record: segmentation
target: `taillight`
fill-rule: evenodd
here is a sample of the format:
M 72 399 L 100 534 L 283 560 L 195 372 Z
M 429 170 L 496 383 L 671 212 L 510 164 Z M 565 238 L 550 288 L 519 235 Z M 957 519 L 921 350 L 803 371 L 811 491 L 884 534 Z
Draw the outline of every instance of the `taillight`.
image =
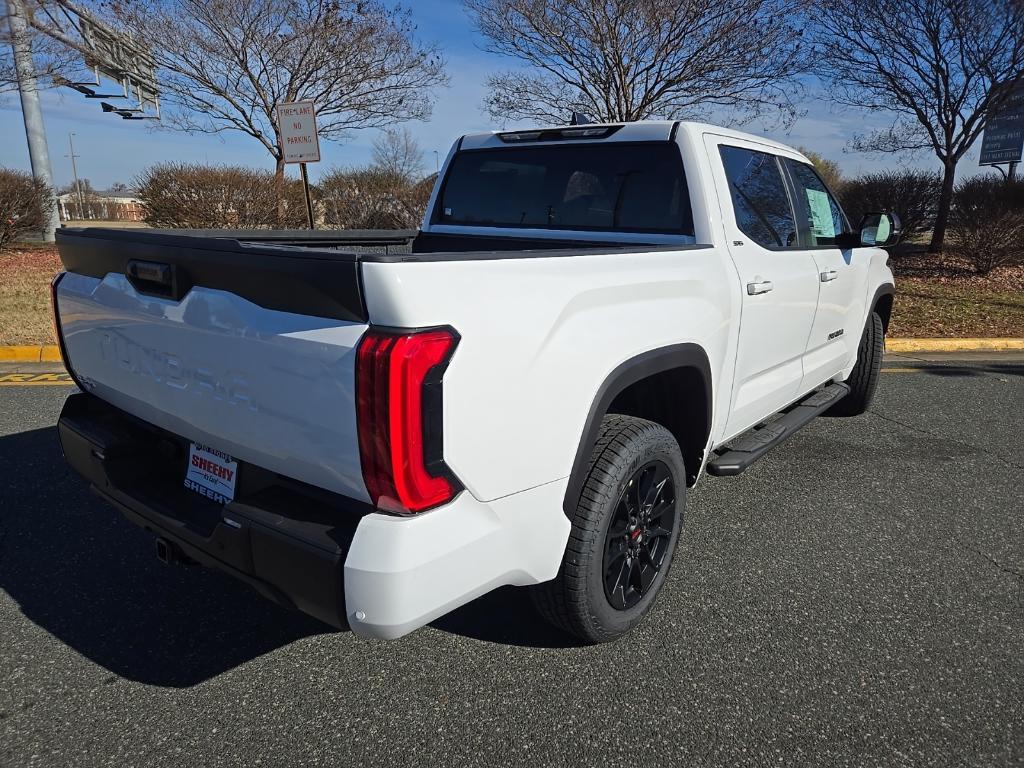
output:
M 364 480 L 372 502 L 380 509 L 400 513 L 420 512 L 451 500 L 461 488 L 442 460 L 441 378 L 459 339 L 451 329 L 434 329 L 412 332 L 371 330 L 363 336 L 357 352 L 356 390 L 359 445 Z

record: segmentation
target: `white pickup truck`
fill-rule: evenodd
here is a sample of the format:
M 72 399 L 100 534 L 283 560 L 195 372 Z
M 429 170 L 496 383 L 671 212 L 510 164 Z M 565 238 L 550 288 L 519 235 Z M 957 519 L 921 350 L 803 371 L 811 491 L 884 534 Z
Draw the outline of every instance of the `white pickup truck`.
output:
M 157 553 L 164 561 L 197 562 L 232 573 L 274 600 L 365 636 L 396 638 L 501 585 L 531 585 L 541 614 L 587 643 L 615 639 L 644 618 L 666 578 L 682 525 L 686 492 L 703 474 L 736 475 L 819 413 L 861 414 L 874 393 L 895 288 L 883 246 L 900 226 L 890 213 L 869 214 L 855 231 L 805 156 L 775 142 L 709 125 L 684 122 L 643 122 L 466 135 L 449 152 L 419 233 L 280 233 L 60 230 L 57 241 L 65 270 L 52 285 L 55 314 L 65 364 L 81 390 L 68 399 L 58 423 L 64 454 L 101 497 L 157 536 Z

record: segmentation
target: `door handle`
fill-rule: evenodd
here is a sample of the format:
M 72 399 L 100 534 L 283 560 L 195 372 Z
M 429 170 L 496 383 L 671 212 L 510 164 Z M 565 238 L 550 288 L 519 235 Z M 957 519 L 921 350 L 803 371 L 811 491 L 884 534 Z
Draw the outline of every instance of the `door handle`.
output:
M 746 285 L 748 295 L 757 295 L 769 292 L 773 290 L 773 283 L 770 281 L 761 281 L 759 282 L 751 282 Z
M 828 270 L 820 273 L 820 278 L 821 282 L 828 282 L 837 279 L 839 273 L 835 270 Z

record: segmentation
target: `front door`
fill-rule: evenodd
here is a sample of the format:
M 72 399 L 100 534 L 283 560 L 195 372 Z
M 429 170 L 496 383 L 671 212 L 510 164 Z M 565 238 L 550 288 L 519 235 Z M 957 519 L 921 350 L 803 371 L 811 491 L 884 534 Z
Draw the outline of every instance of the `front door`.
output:
M 802 394 L 803 360 L 817 305 L 819 274 L 812 254 L 799 248 L 796 218 L 779 158 L 757 143 L 710 135 L 706 139 L 711 158 L 731 256 L 739 277 L 737 285 L 742 304 L 732 401 L 723 439 L 739 434 L 795 400 Z

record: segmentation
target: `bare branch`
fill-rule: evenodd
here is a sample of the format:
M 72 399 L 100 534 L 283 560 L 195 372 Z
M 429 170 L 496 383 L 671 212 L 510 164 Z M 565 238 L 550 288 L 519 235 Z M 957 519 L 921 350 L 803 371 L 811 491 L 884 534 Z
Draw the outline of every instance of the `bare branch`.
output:
M 543 122 L 563 122 L 571 110 L 582 111 L 604 122 L 696 116 L 720 106 L 731 107 L 747 119 L 762 114 L 782 115 L 784 119 L 793 119 L 799 86 L 793 79 L 807 64 L 807 47 L 802 44 L 799 16 L 804 0 L 465 0 L 490 51 L 513 58 L 528 68 L 491 75 L 485 109 L 500 121 L 523 118 Z
M 448 83 L 439 49 L 418 42 L 407 10 L 389 8 L 374 0 L 136 0 L 112 5 L 112 20 L 153 44 L 164 100 L 167 125 L 191 132 L 237 131 L 256 138 L 283 168 L 276 108 L 279 103 L 303 99 L 316 101 L 321 138 L 340 141 L 351 130 L 429 118 L 432 104 L 431 90 Z
M 932 251 L 941 249 L 952 201 L 957 163 L 978 139 L 988 121 L 1008 99 L 1014 87 L 1024 81 L 1024 4 L 1017 0 L 821 0 L 810 7 L 811 37 L 817 49 L 816 69 L 840 104 L 880 111 L 895 118 L 891 128 L 856 138 L 854 147 L 863 151 L 892 152 L 929 148 L 942 163 L 944 172 L 931 246 Z

